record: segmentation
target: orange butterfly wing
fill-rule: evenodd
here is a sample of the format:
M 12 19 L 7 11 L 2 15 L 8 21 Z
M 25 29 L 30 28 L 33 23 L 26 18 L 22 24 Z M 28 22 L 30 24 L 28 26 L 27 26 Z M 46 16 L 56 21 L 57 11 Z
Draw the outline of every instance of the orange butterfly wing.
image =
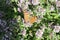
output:
M 24 18 L 25 22 L 28 22 L 29 20 L 29 13 L 28 12 L 24 12 Z
M 37 19 L 37 17 L 36 16 L 32 16 L 31 18 L 30 14 L 26 11 L 24 11 L 24 19 L 26 23 L 30 22 L 28 23 L 33 24 Z
M 34 16 L 32 17 L 31 17 L 29 22 L 32 24 L 38 19 L 36 18 L 38 17 Z

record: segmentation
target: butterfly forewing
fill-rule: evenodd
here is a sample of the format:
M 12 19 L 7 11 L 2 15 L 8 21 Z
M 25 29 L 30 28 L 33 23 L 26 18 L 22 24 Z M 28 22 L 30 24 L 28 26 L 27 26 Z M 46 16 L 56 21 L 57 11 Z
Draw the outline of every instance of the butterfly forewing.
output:
M 32 24 L 38 19 L 36 18 L 38 17 L 34 16 L 32 17 L 31 17 L 29 22 Z
M 24 18 L 25 22 L 28 22 L 29 20 L 29 13 L 28 12 L 24 12 Z

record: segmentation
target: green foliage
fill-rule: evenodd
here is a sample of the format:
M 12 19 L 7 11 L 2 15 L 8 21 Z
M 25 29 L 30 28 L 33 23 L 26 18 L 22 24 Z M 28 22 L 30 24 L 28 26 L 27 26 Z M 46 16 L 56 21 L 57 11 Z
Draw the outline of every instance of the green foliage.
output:
M 6 4 L 6 0 L 1 0 L 0 3 L 0 11 L 4 12 L 5 14 L 5 16 L 1 19 L 4 19 L 8 21 L 10 19 L 16 19 L 17 21 L 17 23 L 15 25 L 11 23 L 8 22 L 7 26 L 8 25 L 13 29 L 12 34 L 14 35 L 11 36 L 11 40 L 21 40 L 19 39 L 28 40 L 57 40 L 55 39 L 60 40 L 60 31 L 58 34 L 54 33 L 54 37 L 53 35 L 52 39 L 50 39 L 50 36 L 49 36 L 52 31 L 53 33 L 53 29 L 48 26 L 49 24 L 47 23 L 52 23 L 53 22 L 52 26 L 53 25 L 55 25 L 59 24 L 60 26 L 60 14 L 59 14 L 55 4 L 51 4 L 51 2 L 54 3 L 54 1 L 50 1 L 50 0 L 47 2 L 47 0 L 40 0 L 41 4 L 40 5 L 41 6 L 46 9 L 45 15 L 43 15 L 43 18 L 39 19 L 42 21 L 40 23 L 34 22 L 36 23 L 32 23 L 34 24 L 30 27 L 25 27 L 23 23 L 23 20 L 22 20 L 24 17 L 23 12 L 18 12 L 17 7 L 18 9 L 17 2 L 18 4 L 18 0 L 10 0 L 10 4 Z M 43 35 L 41 39 L 40 38 L 36 38 L 35 34 L 38 29 L 41 29 L 41 27 L 43 24 L 47 27 L 46 28 L 43 33 Z M 29 9 L 32 11 L 34 16 L 38 15 L 36 14 L 41 14 L 39 13 L 35 13 L 34 10 L 38 7 L 36 6 L 40 6 L 38 5 L 34 6 L 35 5 L 28 5 Z M 22 30 L 25 28 L 26 30 L 26 35 L 24 36 L 22 36 L 21 31 Z M 52 11 L 48 8 L 52 5 L 53 5 L 55 9 L 53 10 L 55 11 Z M 5 33 L 3 32 L 1 32 L 0 35 L 0 39 L 2 39 L 2 38 Z M 28 33 L 31 32 L 32 32 L 32 36 Z M 20 16 L 20 19 L 17 17 Z M 18 21 L 18 19 L 19 19 L 19 20 Z

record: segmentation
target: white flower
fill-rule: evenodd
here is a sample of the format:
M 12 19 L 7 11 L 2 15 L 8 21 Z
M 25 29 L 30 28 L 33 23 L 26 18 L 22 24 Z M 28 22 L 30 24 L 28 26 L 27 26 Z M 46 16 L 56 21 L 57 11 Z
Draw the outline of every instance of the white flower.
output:
M 36 33 L 36 37 L 37 37 L 41 38 L 43 34 L 43 31 L 39 29 L 38 29 Z
M 25 2 L 25 0 L 19 0 L 20 4 L 21 3 Z
M 17 6 L 18 5 L 20 7 L 21 7 L 21 3 L 18 2 Z
M 32 24 L 28 23 L 24 23 L 24 26 L 27 27 L 31 27 Z
M 54 6 L 51 6 L 50 9 L 52 11 L 54 11 L 55 7 L 54 9 Z
M 32 4 L 34 5 L 38 5 L 39 4 L 39 0 L 32 0 Z
M 39 6 L 37 10 L 38 10 L 38 12 L 44 13 L 46 10 L 43 8 Z
M 60 1 L 57 1 L 56 4 L 57 7 L 60 7 Z
M 57 2 L 59 0 L 54 0 Z
M 53 26 L 55 27 L 53 31 L 57 33 L 60 31 L 60 26 Z
M 26 34 L 26 30 L 24 28 L 21 32 L 21 33 L 24 37 Z
M 40 20 L 42 17 L 43 19 L 43 15 L 45 15 L 45 13 L 46 9 L 45 9 L 40 6 L 38 6 L 36 10 L 34 12 L 38 13 L 37 14 L 38 19 Z
M 22 11 L 21 8 L 18 8 L 18 12 L 21 12 Z
M 28 9 L 28 2 L 26 2 L 21 5 L 22 10 Z

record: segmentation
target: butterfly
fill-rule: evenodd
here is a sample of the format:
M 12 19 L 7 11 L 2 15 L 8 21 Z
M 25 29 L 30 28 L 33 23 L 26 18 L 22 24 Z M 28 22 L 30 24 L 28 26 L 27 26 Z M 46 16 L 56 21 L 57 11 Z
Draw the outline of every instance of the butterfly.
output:
M 28 23 L 33 24 L 37 19 L 37 17 L 35 16 L 30 16 L 30 13 L 27 11 L 23 11 L 24 16 L 24 20 L 26 23 L 30 22 Z

